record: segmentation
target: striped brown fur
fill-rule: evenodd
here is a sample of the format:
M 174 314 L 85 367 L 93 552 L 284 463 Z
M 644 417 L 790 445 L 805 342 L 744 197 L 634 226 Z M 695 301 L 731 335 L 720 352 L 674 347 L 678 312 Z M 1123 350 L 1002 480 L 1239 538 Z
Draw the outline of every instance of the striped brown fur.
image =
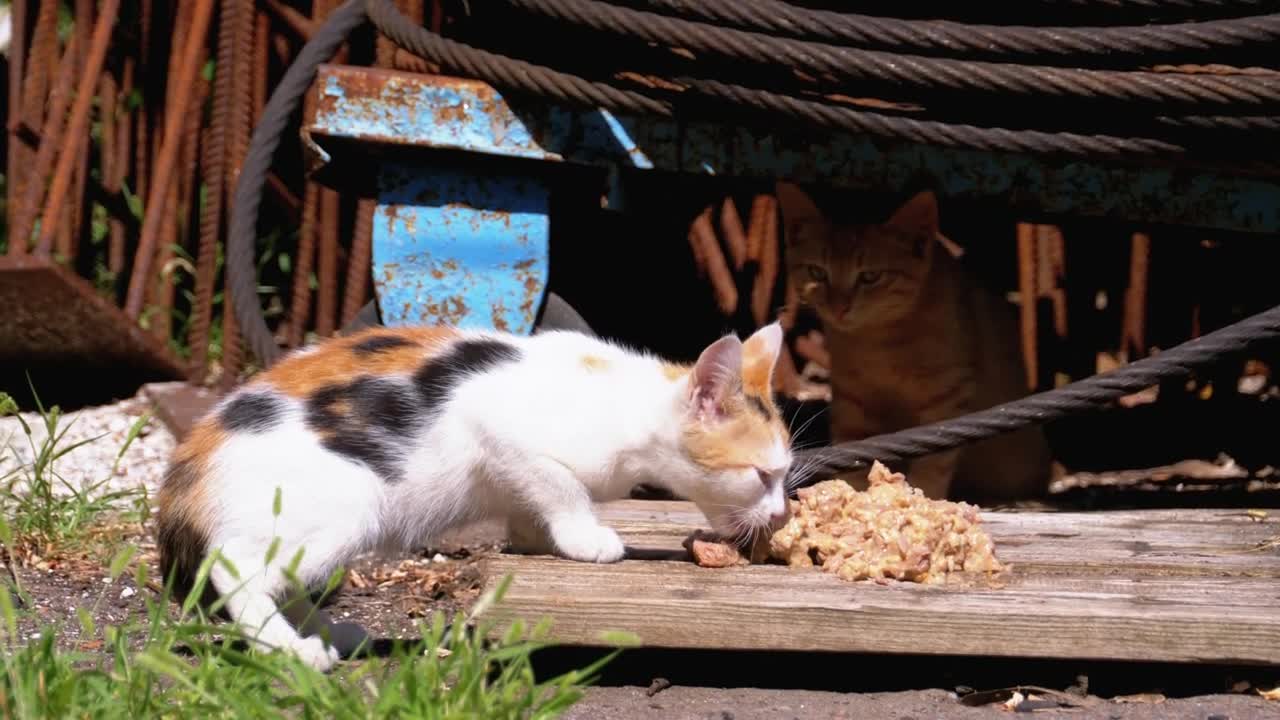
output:
M 1012 308 L 970 279 L 961 262 L 940 243 L 937 201 L 931 192 L 915 194 L 880 224 L 835 221 L 802 188 L 781 182 L 777 188 L 783 218 L 789 281 L 801 302 L 814 308 L 822 321 L 831 363 L 833 441 L 848 441 L 956 417 L 1026 395 L 1023 366 Z M 1038 495 L 1047 488 L 1050 463 L 1047 445 L 1038 428 L 989 440 L 956 452 L 936 454 L 909 465 L 909 480 L 931 497 L 958 496 L 973 499 L 1005 499 Z M 864 480 L 862 474 L 849 476 L 856 482 Z

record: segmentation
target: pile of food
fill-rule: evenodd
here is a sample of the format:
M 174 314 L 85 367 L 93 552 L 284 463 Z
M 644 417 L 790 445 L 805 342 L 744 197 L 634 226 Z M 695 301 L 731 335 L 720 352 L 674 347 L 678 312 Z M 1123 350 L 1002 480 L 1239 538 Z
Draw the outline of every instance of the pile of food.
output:
M 798 491 L 798 499 L 790 501 L 790 519 L 768 541 L 768 556 L 794 566 L 817 566 L 846 580 L 899 580 L 930 584 L 944 582 L 951 573 L 997 573 L 1007 569 L 995 556 L 993 542 L 982 526 L 977 507 L 969 504 L 929 499 L 909 485 L 902 473 L 892 473 L 877 461 L 869 473 L 869 489 L 860 492 L 842 480 L 826 481 Z M 709 567 L 724 567 L 747 562 L 736 547 L 696 534 L 685 543 L 698 564 Z

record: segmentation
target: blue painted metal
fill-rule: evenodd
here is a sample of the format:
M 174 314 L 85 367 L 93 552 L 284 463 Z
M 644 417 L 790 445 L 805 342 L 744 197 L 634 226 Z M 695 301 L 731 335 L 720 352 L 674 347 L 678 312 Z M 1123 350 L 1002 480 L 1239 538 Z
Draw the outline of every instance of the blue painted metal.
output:
M 1185 170 L 1049 160 L 1032 156 L 959 150 L 784 128 L 764 133 L 734 126 L 623 117 L 601 111 L 577 111 L 538 102 L 508 102 L 490 85 L 461 79 L 329 65 L 320 70 L 318 100 L 306 127 L 314 140 L 329 135 L 382 143 L 458 150 L 507 157 L 702 174 L 812 181 L 854 189 L 899 190 L 922 175 L 933 178 L 944 197 L 1001 201 L 1025 211 L 1260 233 L 1280 233 L 1280 182 Z
M 372 272 L 384 322 L 389 325 L 416 324 L 446 324 L 458 327 L 493 328 L 524 334 L 531 333 L 547 282 L 549 249 L 548 188 L 536 179 L 514 175 L 492 176 L 473 173 L 463 168 L 432 167 L 428 173 L 410 165 L 387 163 L 380 167 L 378 193 L 373 230 Z

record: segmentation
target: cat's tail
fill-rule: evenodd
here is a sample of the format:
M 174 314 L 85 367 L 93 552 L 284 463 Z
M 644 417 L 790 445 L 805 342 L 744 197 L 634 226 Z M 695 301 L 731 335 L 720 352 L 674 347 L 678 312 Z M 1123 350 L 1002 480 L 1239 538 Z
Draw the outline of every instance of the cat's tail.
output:
M 175 600 L 183 603 L 192 590 L 200 568 L 207 554 L 210 543 L 212 514 L 207 495 L 208 482 L 206 476 L 209 456 L 221 440 L 221 433 L 213 424 L 201 423 L 192 429 L 190 436 L 180 445 L 159 489 L 156 529 L 156 540 L 162 581 L 171 588 Z M 211 584 L 205 583 L 202 602 L 209 605 L 218 596 Z

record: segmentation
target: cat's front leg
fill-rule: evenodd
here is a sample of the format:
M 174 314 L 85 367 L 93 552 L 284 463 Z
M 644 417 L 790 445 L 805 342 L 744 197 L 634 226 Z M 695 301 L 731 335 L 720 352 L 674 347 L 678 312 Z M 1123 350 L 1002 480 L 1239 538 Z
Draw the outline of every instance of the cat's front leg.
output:
M 946 500 L 949 494 L 960 456 L 960 450 L 951 450 L 925 456 L 911 461 L 907 473 L 907 479 L 910 485 L 919 489 L 930 499 Z
M 593 511 L 592 501 L 588 490 L 569 468 L 558 462 L 547 458 L 538 458 L 522 469 L 520 481 L 513 486 L 522 509 L 515 514 L 527 513 L 527 520 L 517 520 L 517 524 L 526 524 L 520 530 L 527 533 L 530 524 L 536 524 L 538 534 L 544 534 L 549 539 L 555 554 L 570 559 L 585 562 L 611 563 L 621 560 L 625 553 L 625 546 L 615 531 L 600 524 Z M 538 540 L 523 536 L 522 540 Z

